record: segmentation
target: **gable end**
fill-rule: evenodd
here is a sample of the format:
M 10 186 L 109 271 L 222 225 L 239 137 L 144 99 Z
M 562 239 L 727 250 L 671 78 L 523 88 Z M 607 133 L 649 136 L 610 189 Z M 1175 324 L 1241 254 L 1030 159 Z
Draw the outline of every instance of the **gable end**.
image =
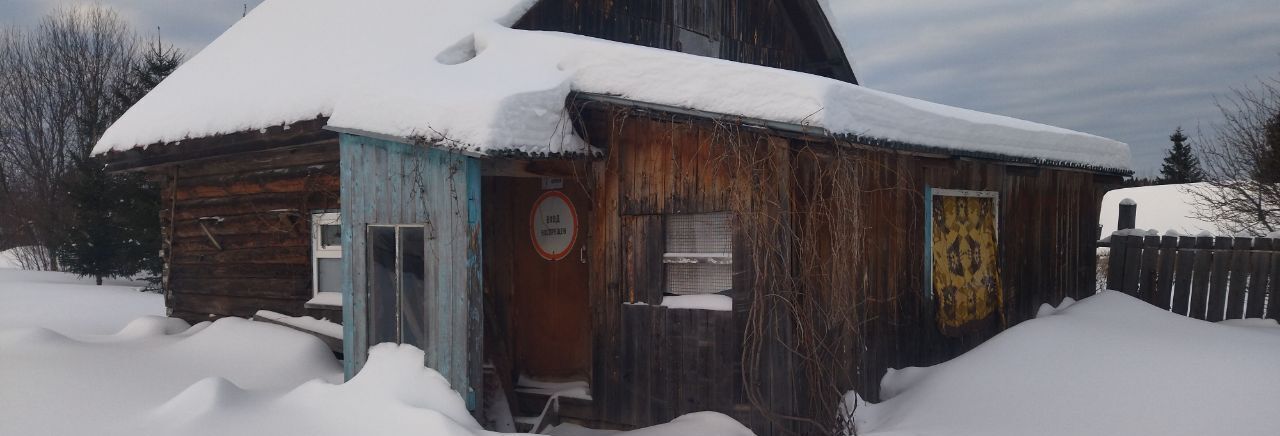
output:
M 512 27 L 525 30 L 557 31 L 757 65 L 809 73 L 857 84 L 853 71 L 833 28 L 816 0 L 542 0 Z

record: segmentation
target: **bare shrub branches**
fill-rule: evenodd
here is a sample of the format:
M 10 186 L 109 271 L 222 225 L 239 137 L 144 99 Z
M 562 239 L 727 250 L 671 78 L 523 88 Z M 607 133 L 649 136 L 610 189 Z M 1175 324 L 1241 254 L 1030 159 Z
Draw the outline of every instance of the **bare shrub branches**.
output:
M 1197 218 L 1218 223 L 1220 230 L 1228 233 L 1247 232 L 1256 234 L 1280 230 L 1280 76 L 1272 78 L 1260 80 L 1259 86 L 1237 89 L 1216 103 L 1224 119 L 1215 125 L 1216 136 L 1204 142 L 1205 167 L 1210 179 L 1203 188 L 1191 189 L 1197 203 Z
M 6 204 L 0 224 L 6 224 L 9 232 L 22 234 L 8 237 L 43 246 L 52 251 L 59 239 L 59 230 L 71 214 L 63 181 L 65 176 L 87 157 L 95 141 L 123 109 L 114 99 L 113 92 L 126 76 L 136 57 L 136 38 L 125 21 L 113 11 L 99 7 L 87 6 L 60 10 L 47 17 L 33 29 L 7 29 L 0 31 L 0 185 L 0 200 Z
M 721 124 L 716 143 L 728 144 L 723 160 L 740 185 L 732 200 L 751 261 L 749 288 L 741 291 L 751 304 L 745 324 L 742 363 L 747 400 L 776 425 L 803 434 L 852 434 L 853 410 L 842 404 L 843 395 L 853 388 L 861 363 L 867 298 L 865 266 L 867 221 L 863 213 L 869 193 L 863 180 L 870 165 L 858 149 L 830 144 L 806 144 L 758 137 Z

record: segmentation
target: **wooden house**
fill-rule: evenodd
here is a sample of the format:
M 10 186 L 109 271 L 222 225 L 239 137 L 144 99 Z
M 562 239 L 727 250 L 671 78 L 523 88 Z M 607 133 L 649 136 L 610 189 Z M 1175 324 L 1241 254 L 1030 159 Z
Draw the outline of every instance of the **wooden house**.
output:
M 96 150 L 115 171 L 147 171 L 164 187 L 165 297 L 171 315 L 193 321 L 269 310 L 342 319 L 347 376 L 358 373 L 373 343 L 398 342 L 416 345 L 479 414 L 493 392 L 505 392 L 536 414 L 549 391 L 531 380 L 587 382 L 589 395 L 560 398 L 561 415 L 593 425 L 624 428 L 664 422 L 686 412 L 713 410 L 735 417 L 761 434 L 826 432 L 850 422 L 837 406 L 841 394 L 853 389 L 874 401 L 885 369 L 941 363 L 1035 313 L 1037 306 L 1093 293 L 1098 209 L 1102 194 L 1128 172 L 1128 146 L 1103 138 L 860 88 L 819 0 L 389 1 L 377 7 L 346 1 L 269 0 L 167 79 L 109 130 Z

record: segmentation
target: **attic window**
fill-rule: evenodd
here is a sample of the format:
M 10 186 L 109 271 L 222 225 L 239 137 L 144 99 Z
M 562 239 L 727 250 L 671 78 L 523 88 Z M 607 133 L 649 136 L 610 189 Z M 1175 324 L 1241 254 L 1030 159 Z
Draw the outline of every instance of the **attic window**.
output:
M 731 224 L 733 216 L 726 212 L 699 214 L 675 214 L 667 216 L 666 229 L 666 250 L 662 259 L 666 269 L 666 293 L 676 295 L 693 295 L 721 293 L 732 288 L 733 262 L 732 249 L 733 245 Z

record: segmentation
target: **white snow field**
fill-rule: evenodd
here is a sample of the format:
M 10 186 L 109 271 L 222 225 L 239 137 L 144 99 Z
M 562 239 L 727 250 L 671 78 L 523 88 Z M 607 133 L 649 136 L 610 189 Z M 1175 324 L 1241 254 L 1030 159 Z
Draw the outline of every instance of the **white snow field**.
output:
M 402 435 L 464 436 L 497 434 L 485 431 L 465 410 L 464 402 L 438 373 L 422 366 L 423 352 L 413 347 L 382 344 L 371 349 L 369 361 L 356 378 L 342 384 L 342 367 L 324 344 L 316 338 L 282 326 L 231 318 L 189 326 L 185 321 L 153 315 L 164 311 L 159 295 L 139 293 L 131 287 L 99 286 L 61 274 L 0 269 L 0 435 L 244 435 L 299 436 Z M 621 434 L 649 436 L 701 435 L 748 436 L 752 432 L 726 416 L 713 413 L 690 414 L 666 424 Z M 122 319 L 143 315 L 129 323 Z
M 92 278 L 79 279 L 65 273 L 18 270 L 15 264 L 8 267 L 0 266 L 0 329 L 19 327 L 43 327 L 65 334 L 112 334 L 125 327 L 130 321 L 143 316 L 165 316 L 164 297 L 160 294 L 138 292 L 144 284 L 121 280 L 104 279 L 104 286 L 95 286 Z
M 0 269 L 20 269 L 21 267 L 14 250 L 7 250 L 3 251 L 0 251 Z
M 1191 435 L 1273 435 L 1278 431 L 1276 405 L 1280 403 L 1280 326 L 1274 321 L 1256 320 L 1210 323 L 1172 314 L 1120 293 L 1106 292 L 1057 309 L 1043 310 L 1041 317 L 1014 327 L 959 358 L 930 368 L 910 368 L 889 373 L 882 382 L 884 402 L 872 405 L 862 404 L 856 412 L 859 434 L 870 435 L 1022 436 Z M 857 401 L 852 393 L 847 401 Z
M 1100 223 L 1103 227 L 1103 237 L 1109 236 L 1116 229 L 1119 211 L 1119 204 L 1125 199 L 1134 200 L 1137 204 L 1136 227 L 1140 229 L 1153 229 L 1162 234 L 1171 231 L 1184 235 L 1194 235 L 1204 232 L 1217 233 L 1223 230 L 1217 224 L 1195 217 L 1196 207 L 1194 189 L 1204 189 L 1203 184 L 1174 184 L 1120 189 L 1109 191 L 1103 198 L 1100 215 Z

